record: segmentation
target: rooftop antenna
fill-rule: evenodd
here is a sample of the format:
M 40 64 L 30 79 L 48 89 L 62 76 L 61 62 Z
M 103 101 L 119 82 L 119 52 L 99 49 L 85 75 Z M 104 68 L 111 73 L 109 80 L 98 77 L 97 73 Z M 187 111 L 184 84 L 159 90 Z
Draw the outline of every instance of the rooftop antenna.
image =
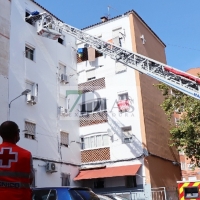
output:
M 108 12 L 107 17 L 109 20 L 110 16 L 110 6 L 106 7 L 108 8 Z

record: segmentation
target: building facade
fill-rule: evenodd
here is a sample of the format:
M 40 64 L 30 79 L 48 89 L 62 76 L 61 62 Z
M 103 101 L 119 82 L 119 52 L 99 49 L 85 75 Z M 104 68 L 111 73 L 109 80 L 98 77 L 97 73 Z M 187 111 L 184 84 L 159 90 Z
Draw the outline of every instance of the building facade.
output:
M 180 167 L 172 163 L 179 163 L 179 157 L 177 151 L 169 146 L 169 123 L 164 113 L 160 107 L 163 98 L 159 91 L 152 85 L 159 82 L 128 67 L 117 62 L 106 55 L 101 54 L 81 42 L 78 42 L 78 61 L 77 68 L 79 84 L 79 89 L 82 90 L 83 96 L 82 102 L 80 102 L 80 134 L 83 142 L 81 154 L 82 169 L 75 180 L 86 186 L 92 187 L 97 192 L 120 191 L 133 190 L 142 188 L 145 183 L 154 188 L 165 187 L 169 190 L 175 191 L 176 186 L 176 181 L 181 179 Z M 110 19 L 103 17 L 103 21 L 94 25 L 82 29 L 88 33 L 109 42 L 166 64 L 165 49 L 165 45 L 160 39 L 141 18 L 136 12 L 130 11 L 121 16 Z M 121 169 L 124 173 L 118 173 Z M 108 172 L 112 169 L 112 173 Z
M 181 165 L 182 179 L 184 181 L 188 180 L 191 181 L 200 180 L 200 168 L 194 168 L 192 164 L 190 163 L 191 161 L 190 159 L 186 157 L 186 156 L 183 152 L 179 152 Z M 199 76 L 198 75 L 200 72 L 200 68 L 192 68 L 188 70 L 187 69 L 187 73 L 191 74 L 195 76 Z M 175 114 L 175 122 L 179 119 L 181 115 L 176 113 Z
M 73 178 L 77 175 L 80 164 L 80 144 L 76 143 L 79 141 L 79 126 L 78 121 L 73 120 L 69 121 L 67 117 L 69 111 L 68 109 L 74 100 L 72 95 L 69 102 L 66 98 L 66 91 L 69 87 L 73 86 L 77 88 L 76 61 L 76 39 L 66 34 L 58 40 L 53 40 L 48 38 L 42 37 L 37 34 L 37 28 L 36 24 L 28 20 L 24 20 L 34 11 L 49 12 L 33 1 L 27 0 L 17 0 L 11 2 L 11 19 L 10 48 L 9 88 L 9 103 L 18 96 L 25 90 L 29 89 L 30 91 L 27 95 L 23 95 L 12 102 L 9 114 L 9 119 L 17 123 L 21 131 L 19 145 L 27 150 L 31 151 L 33 158 L 33 166 L 35 170 L 35 182 L 33 186 L 39 187 L 44 186 L 74 185 Z
M 10 31 L 10 10 L 11 2 L 7 0 L 6 1 L 2 0 L 0 2 L 0 49 L 0 102 L 1 108 L 0 121 L 2 122 L 6 120 L 7 120 L 8 110 L 8 79 L 9 61 L 10 52 L 9 54 Z

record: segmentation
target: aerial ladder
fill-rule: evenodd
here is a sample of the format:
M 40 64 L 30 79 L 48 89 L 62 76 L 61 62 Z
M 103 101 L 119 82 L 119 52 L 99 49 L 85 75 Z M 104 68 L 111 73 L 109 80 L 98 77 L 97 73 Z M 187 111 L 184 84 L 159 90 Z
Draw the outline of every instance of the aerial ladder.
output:
M 79 40 L 87 44 L 98 51 L 109 56 L 117 62 L 119 62 L 125 65 L 151 77 L 165 84 L 186 94 L 197 99 L 200 99 L 200 78 L 194 76 L 187 73 L 171 67 L 165 64 L 128 50 L 108 42 L 102 40 L 83 31 L 62 22 L 55 18 L 51 15 L 45 12 L 41 13 L 34 11 L 30 16 L 26 17 L 25 21 L 28 21 L 32 23 L 36 23 L 38 36 L 39 35 L 55 40 L 62 36 L 65 33 L 67 33 Z

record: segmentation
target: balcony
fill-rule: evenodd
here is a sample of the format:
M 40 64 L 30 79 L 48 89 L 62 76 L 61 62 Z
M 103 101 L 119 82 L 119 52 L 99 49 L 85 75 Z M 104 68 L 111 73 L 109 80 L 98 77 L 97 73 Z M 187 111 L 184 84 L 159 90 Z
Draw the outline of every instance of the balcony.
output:
M 85 150 L 81 151 L 81 161 L 82 163 L 93 162 L 99 161 L 110 160 L 110 149 L 109 147 L 105 147 L 103 148 L 95 149 Z
M 118 101 L 117 105 L 120 112 L 124 112 L 129 110 L 130 107 L 129 100 L 122 100 Z
M 79 120 L 80 126 L 81 127 L 93 125 L 98 124 L 104 123 L 108 122 L 107 113 L 107 111 L 99 111 L 101 112 L 97 112 L 85 115 L 80 116 Z
M 82 92 L 83 93 L 89 92 L 97 90 L 104 89 L 106 87 L 105 84 L 105 78 L 98 78 L 100 79 L 91 80 L 93 81 L 88 81 L 84 83 L 79 84 L 78 86 L 78 90 Z
M 87 61 L 88 59 L 88 49 L 86 48 L 80 48 L 79 50 L 78 48 L 77 59 L 77 63 L 84 62 L 82 61 Z M 103 54 L 95 50 L 95 58 L 102 56 Z

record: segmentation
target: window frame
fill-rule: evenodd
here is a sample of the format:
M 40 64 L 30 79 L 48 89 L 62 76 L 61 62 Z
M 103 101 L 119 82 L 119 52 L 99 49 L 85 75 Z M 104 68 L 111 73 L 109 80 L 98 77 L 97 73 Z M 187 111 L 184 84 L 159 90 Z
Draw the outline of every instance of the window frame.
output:
M 90 114 L 97 113 L 105 111 L 107 111 L 107 99 L 105 98 L 99 98 L 101 99 L 96 99 L 88 101 L 85 102 L 79 105 L 81 107 L 79 107 L 80 109 L 79 116 L 89 115 Z M 97 110 L 95 109 L 97 105 L 94 104 L 97 102 L 99 102 L 97 103 L 101 102 L 99 106 L 100 106 L 100 109 Z M 92 110 L 90 111 L 87 110 L 89 104 L 93 105 L 92 106 Z M 85 112 L 82 111 L 83 107 L 84 104 L 85 106 L 84 105 Z
M 36 138 L 36 123 L 28 120 L 25 120 L 24 125 L 25 128 L 24 137 L 28 139 L 35 140 Z M 31 131 L 27 129 L 27 124 L 29 124 L 30 126 L 30 124 L 34 125 L 34 133 L 28 133 L 31 132 Z
M 110 140 L 109 140 L 110 138 L 108 134 L 109 133 L 102 133 L 100 134 L 95 134 L 94 136 L 94 134 L 86 136 L 81 138 L 82 140 L 83 145 L 82 146 L 82 150 L 95 149 L 106 147 L 109 147 L 110 145 Z M 108 144 L 104 144 L 103 136 L 105 136 L 106 135 L 108 139 Z M 98 137 L 101 136 L 101 145 L 97 145 L 97 137 Z M 85 139 L 88 139 L 87 144 L 88 142 L 88 147 L 85 147 Z M 93 137 L 94 139 L 94 145 L 93 147 L 91 141 Z
M 61 186 L 70 186 L 71 184 L 71 178 L 70 173 L 61 173 Z M 67 179 L 67 184 L 65 184 L 65 182 Z
M 25 57 L 30 60 L 34 62 L 35 62 L 35 48 L 34 47 L 27 44 L 25 44 Z M 31 52 L 29 50 L 33 51 L 32 52 L 32 58 L 29 53 L 28 55 L 28 52 Z
M 60 133 L 60 145 L 68 148 L 69 146 L 69 133 L 65 131 L 61 130 Z M 66 145 L 63 141 L 62 143 L 62 134 L 66 134 L 67 136 L 67 140 Z M 64 139 L 63 138 L 63 140 L 64 140 Z

